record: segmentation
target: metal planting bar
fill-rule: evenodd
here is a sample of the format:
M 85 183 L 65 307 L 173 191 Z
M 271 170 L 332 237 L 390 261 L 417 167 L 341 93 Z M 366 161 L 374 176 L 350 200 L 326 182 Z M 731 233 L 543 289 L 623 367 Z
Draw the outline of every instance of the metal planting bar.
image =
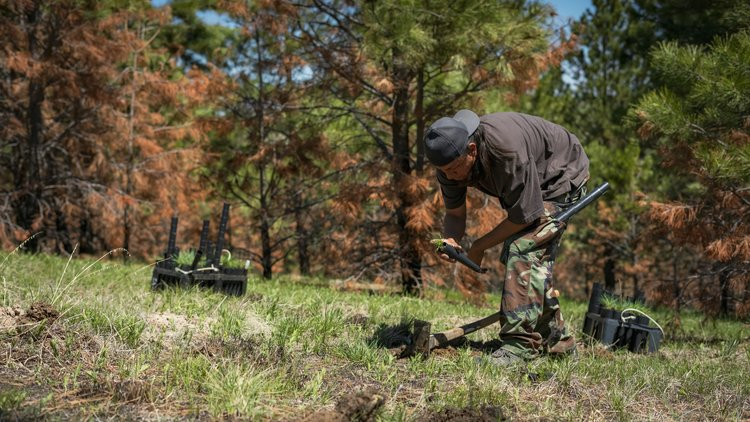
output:
M 608 182 L 604 182 L 604 183 L 595 189 L 570 207 L 559 213 L 554 217 L 559 221 L 563 222 L 567 222 L 570 218 L 592 202 L 597 199 L 606 192 L 609 188 Z
M 443 242 L 441 249 L 444 253 L 446 253 L 449 257 L 458 261 L 475 271 L 481 273 L 485 273 L 489 270 L 482 268 L 474 262 L 470 260 L 466 254 L 458 251 L 453 246 Z
M 206 252 L 205 250 L 204 254 L 206 257 L 206 264 L 209 266 L 214 264 L 213 257 L 214 255 L 213 244 L 210 240 L 206 240 Z
M 202 252 L 203 251 L 199 250 L 197 251 L 196 252 L 193 261 L 191 264 L 191 268 L 190 266 L 191 271 L 194 271 L 197 267 L 200 260 L 202 256 Z
M 171 256 L 175 254 L 176 235 L 177 231 L 178 219 L 175 215 L 171 219 L 171 223 L 170 232 L 169 236 L 167 249 L 165 252 L 165 258 L 169 258 Z
M 230 204 L 224 203 L 221 217 L 218 235 L 214 257 L 214 262 L 219 266 L 224 243 L 224 238 L 226 231 L 228 221 Z
M 209 220 L 203 220 L 203 227 L 201 233 L 200 241 L 199 246 L 199 250 L 206 254 L 207 257 L 208 255 L 207 246 L 208 238 L 209 224 Z

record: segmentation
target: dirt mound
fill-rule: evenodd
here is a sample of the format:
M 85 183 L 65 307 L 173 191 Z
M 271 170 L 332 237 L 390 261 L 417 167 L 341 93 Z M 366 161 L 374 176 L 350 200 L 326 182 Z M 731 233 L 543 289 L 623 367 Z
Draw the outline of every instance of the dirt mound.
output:
M 148 342 L 151 341 L 162 341 L 167 345 L 171 346 L 177 344 L 186 339 L 190 339 L 193 342 L 202 343 L 206 341 L 210 333 L 210 327 L 216 321 L 212 318 L 207 318 L 204 320 L 200 320 L 193 318 L 188 318 L 182 315 L 168 312 L 144 315 L 144 319 L 147 324 L 143 334 L 143 339 Z
M 364 389 L 341 397 L 333 411 L 325 410 L 317 412 L 300 420 L 306 422 L 346 422 L 350 421 L 361 422 L 365 422 L 374 421 L 377 413 L 384 403 L 385 399 L 375 388 L 366 388 Z
M 25 316 L 25 311 L 19 307 L 2 307 L 0 310 L 0 331 L 7 331 L 15 328 L 18 323 L 17 321 Z
M 43 302 L 36 302 L 31 305 L 29 309 L 26 313 L 25 318 L 27 322 L 39 322 L 45 320 L 49 320 L 54 321 L 59 317 L 59 313 L 51 304 Z
M 430 412 L 420 417 L 418 421 L 422 422 L 435 421 L 462 422 L 466 421 L 479 422 L 494 422 L 507 420 L 504 416 L 502 410 L 498 407 L 483 407 L 478 409 L 466 408 L 459 409 L 453 408 L 448 408 L 438 411 Z
M 451 346 L 448 346 L 444 348 L 438 348 L 434 349 L 430 352 L 431 356 L 440 356 L 450 358 L 458 357 L 459 351 L 455 348 Z
M 44 321 L 53 322 L 58 318 L 60 314 L 51 304 L 39 301 L 30 305 L 29 309 L 25 310 L 17 306 L 9 307 L 0 307 L 0 331 L 17 331 L 19 327 L 26 326 Z

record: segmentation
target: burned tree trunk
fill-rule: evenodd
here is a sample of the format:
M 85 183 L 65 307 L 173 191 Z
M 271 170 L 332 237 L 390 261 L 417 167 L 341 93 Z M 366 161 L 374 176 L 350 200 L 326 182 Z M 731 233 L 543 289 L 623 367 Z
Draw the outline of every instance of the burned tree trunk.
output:
M 25 122 L 27 135 L 26 142 L 19 142 L 18 146 L 20 167 L 15 182 L 16 191 L 20 193 L 14 207 L 16 216 L 16 223 L 24 229 L 31 230 L 36 218 L 43 218 L 39 214 L 42 208 L 44 182 L 40 164 L 44 132 L 44 118 L 42 109 L 45 98 L 45 82 L 36 76 L 29 80 L 28 87 L 28 103 L 25 116 Z M 40 43 L 36 31 L 30 30 L 28 34 L 28 51 L 33 57 L 38 58 L 42 55 Z M 36 27 L 41 19 L 42 9 L 39 6 L 25 15 L 26 22 L 30 28 Z M 36 239 L 32 239 L 25 245 L 32 251 L 38 250 L 39 244 Z
M 400 260 L 402 283 L 405 293 L 418 295 L 422 288 L 421 265 L 421 257 L 416 243 L 417 237 L 415 233 L 407 227 L 408 219 L 405 211 L 415 205 L 417 201 L 409 193 L 405 185 L 412 170 L 410 159 L 409 128 L 409 92 L 408 87 L 411 76 L 404 65 L 395 67 L 393 79 L 395 83 L 393 112 L 392 119 L 392 129 L 394 156 L 393 161 L 393 182 L 398 193 L 399 205 L 396 211 L 399 234 Z M 402 60 L 398 56 L 398 52 L 394 52 L 394 62 L 398 63 Z
M 308 250 L 308 237 L 309 235 L 305 227 L 304 221 L 303 202 L 300 195 L 295 195 L 295 227 L 297 247 L 298 263 L 300 274 L 307 275 L 310 273 L 310 262 Z

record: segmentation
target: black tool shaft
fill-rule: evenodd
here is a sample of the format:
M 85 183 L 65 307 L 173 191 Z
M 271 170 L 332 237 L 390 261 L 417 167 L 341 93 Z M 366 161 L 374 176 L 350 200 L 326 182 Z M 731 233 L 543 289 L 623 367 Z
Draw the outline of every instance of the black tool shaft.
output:
M 463 264 L 473 270 L 480 273 L 485 273 L 489 270 L 481 267 L 470 259 L 468 257 L 465 253 L 459 252 L 456 248 L 449 244 L 444 241 L 441 250 L 447 255 L 451 258 Z
M 221 256 L 224 245 L 224 238 L 228 222 L 230 205 L 228 203 L 224 203 L 221 217 L 216 247 L 214 254 L 214 261 L 218 266 L 221 262 Z
M 604 182 L 604 183 L 585 196 L 573 205 L 566 209 L 555 215 L 555 219 L 562 222 L 566 222 L 574 215 L 579 212 L 589 204 L 597 199 L 606 192 L 609 188 L 608 182 Z
M 169 258 L 171 256 L 175 254 L 176 238 L 178 219 L 175 215 L 171 219 L 171 223 L 169 236 L 167 249 L 165 253 L 165 258 Z
M 191 264 L 190 270 L 193 271 L 197 268 L 198 264 L 199 263 L 202 256 L 202 252 L 203 251 L 200 250 L 196 251 L 193 261 Z
M 200 238 L 199 249 L 205 253 L 207 253 L 209 229 L 209 220 L 203 220 L 203 225 Z

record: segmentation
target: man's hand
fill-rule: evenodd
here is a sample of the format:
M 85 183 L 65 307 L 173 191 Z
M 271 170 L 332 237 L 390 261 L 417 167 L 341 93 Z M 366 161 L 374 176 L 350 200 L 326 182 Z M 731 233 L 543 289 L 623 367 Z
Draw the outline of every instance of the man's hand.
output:
M 444 238 L 446 239 L 442 239 L 445 243 L 454 247 L 458 252 L 463 253 L 463 250 L 461 246 L 452 238 Z M 440 252 L 439 254 L 440 258 L 444 260 L 455 264 L 456 260 L 449 257 L 446 253 Z
M 474 243 L 469 250 L 470 251 L 466 254 L 470 260 L 474 262 L 481 267 L 481 265 L 484 255 L 485 250 L 478 247 L 476 243 Z

